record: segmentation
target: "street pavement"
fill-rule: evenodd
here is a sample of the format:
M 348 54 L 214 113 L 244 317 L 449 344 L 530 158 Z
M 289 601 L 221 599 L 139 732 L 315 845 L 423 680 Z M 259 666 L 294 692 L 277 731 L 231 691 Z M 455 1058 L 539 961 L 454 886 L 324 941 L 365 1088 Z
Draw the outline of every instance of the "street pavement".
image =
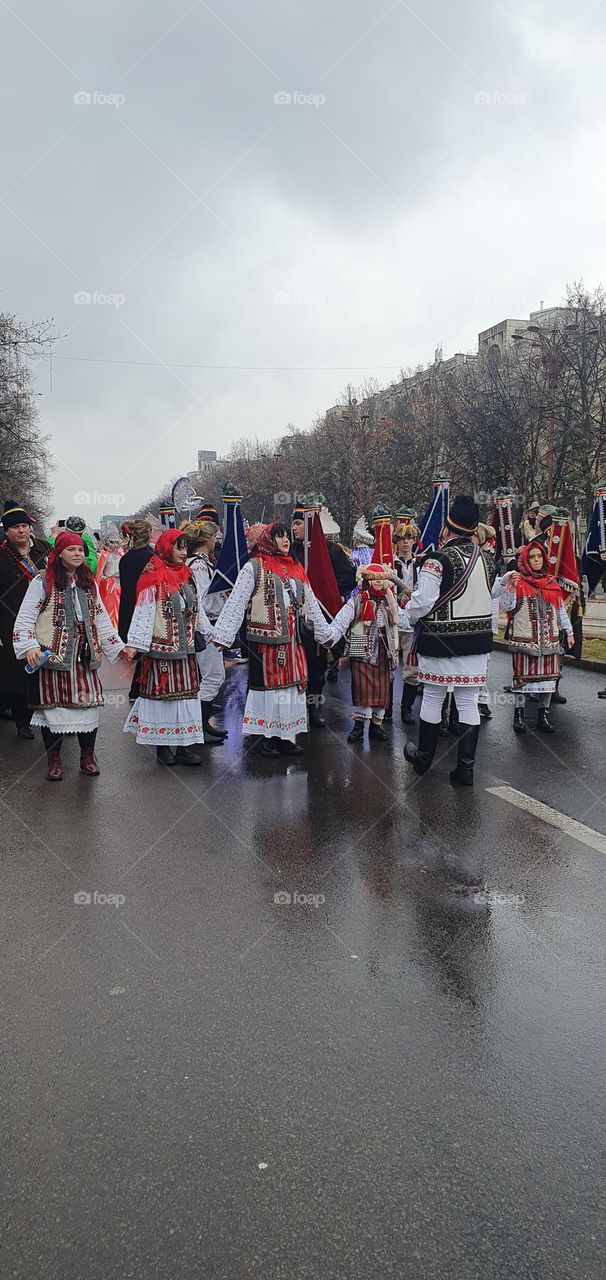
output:
M 482 727 L 475 789 L 456 792 L 447 781 L 457 742 L 444 739 L 432 773 L 419 780 L 403 759 L 404 730 L 395 718 L 388 743 L 349 747 L 350 703 L 347 671 L 326 692 L 327 729 L 314 731 L 301 759 L 263 760 L 240 737 L 247 669 L 232 670 L 226 694 L 227 743 L 205 751 L 202 768 L 160 770 L 151 751 L 120 732 L 127 713 L 125 673 L 109 670 L 98 752 L 103 775 L 94 781 L 79 775 L 75 742 L 65 744 L 63 784 L 46 783 L 41 743 L 14 742 L 13 725 L 1 721 L 3 1052 L 1 1103 L 0 1276 L 49 1280 L 245 1280 L 405 1280 L 604 1279 L 604 1259 L 604 909 L 606 902 L 606 704 L 595 697 L 604 677 L 568 668 L 561 686 L 570 701 L 552 712 L 558 735 L 514 737 L 507 657 L 495 653 L 491 662 L 494 719 Z M 550 808 L 530 813 L 527 798 Z

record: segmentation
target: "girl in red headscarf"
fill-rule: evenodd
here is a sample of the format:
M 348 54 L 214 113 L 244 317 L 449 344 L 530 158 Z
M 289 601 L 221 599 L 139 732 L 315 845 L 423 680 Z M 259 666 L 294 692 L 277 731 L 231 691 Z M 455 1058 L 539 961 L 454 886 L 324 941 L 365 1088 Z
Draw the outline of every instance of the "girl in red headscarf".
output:
M 243 734 L 263 736 L 262 755 L 272 757 L 302 753 L 295 736 L 308 730 L 306 691 L 308 674 L 306 654 L 302 642 L 302 628 L 311 624 L 317 638 L 322 642 L 328 635 L 328 625 L 302 566 L 290 556 L 290 539 L 287 525 L 274 523 L 255 530 L 255 537 L 250 544 L 252 557 L 243 567 L 214 628 L 213 639 L 223 647 L 229 648 L 246 616 L 246 639 L 249 656 L 249 685 L 243 721 Z
M 391 682 L 399 660 L 399 640 L 398 623 L 400 616 L 394 590 L 390 584 L 396 576 L 390 568 L 381 564 L 372 563 L 358 568 L 357 579 L 361 589 L 353 594 L 340 610 L 329 629 L 329 641 L 332 646 L 345 635 L 348 641 L 352 685 L 353 727 L 348 736 L 348 742 L 360 742 L 364 739 L 365 723 L 369 722 L 369 738 L 382 741 L 388 740 L 382 724 L 390 700 Z
M 82 772 L 89 776 L 99 775 L 94 748 L 103 696 L 99 675 L 102 657 L 114 662 L 121 653 L 129 660 L 133 655 L 120 638 L 103 605 L 94 579 L 85 562 L 86 549 L 80 534 L 66 530 L 57 536 L 45 570 L 32 579 L 16 619 L 13 641 L 16 656 L 39 670 L 31 677 L 30 704 L 35 707 L 32 724 L 41 726 L 43 740 L 47 751 L 49 780 L 57 781 L 62 779 L 61 748 L 64 734 L 77 734 L 81 751 L 80 765 Z M 43 650 L 49 654 L 42 666 Z
M 501 607 L 508 615 L 506 638 L 513 656 L 513 686 L 515 697 L 514 732 L 525 733 L 525 695 L 535 694 L 538 705 L 537 731 L 544 733 L 554 733 L 554 727 L 549 721 L 547 713 L 561 668 L 560 630 L 566 633 L 568 649 L 574 645 L 573 632 L 559 584 L 549 570 L 547 551 L 540 541 L 531 541 L 519 552 L 517 569 L 502 579 L 504 588 L 500 596 Z
M 198 598 L 192 573 L 187 564 L 188 544 L 186 535 L 179 530 L 170 529 L 163 532 L 156 543 L 154 554 L 144 568 L 138 580 L 136 602 L 128 634 L 128 644 L 144 655 L 141 666 L 140 693 L 125 723 L 124 732 L 134 732 L 138 743 L 156 746 L 157 763 L 166 766 L 178 764 L 201 765 L 201 757 L 193 747 L 204 742 L 201 706 L 199 695 L 200 681 L 195 649 L 212 638 L 213 630 Z

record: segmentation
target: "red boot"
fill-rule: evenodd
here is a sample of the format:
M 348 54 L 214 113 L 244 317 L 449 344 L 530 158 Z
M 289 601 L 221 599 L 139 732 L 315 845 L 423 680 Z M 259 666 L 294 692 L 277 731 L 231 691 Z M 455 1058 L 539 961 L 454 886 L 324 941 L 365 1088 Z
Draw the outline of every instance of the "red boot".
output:
M 61 763 L 61 756 L 59 751 L 55 750 L 51 750 L 47 752 L 48 770 L 47 779 L 51 781 L 59 781 L 63 779 Z
M 86 775 L 92 777 L 99 776 L 100 770 L 92 747 L 85 747 L 81 750 L 80 765 L 81 771 Z

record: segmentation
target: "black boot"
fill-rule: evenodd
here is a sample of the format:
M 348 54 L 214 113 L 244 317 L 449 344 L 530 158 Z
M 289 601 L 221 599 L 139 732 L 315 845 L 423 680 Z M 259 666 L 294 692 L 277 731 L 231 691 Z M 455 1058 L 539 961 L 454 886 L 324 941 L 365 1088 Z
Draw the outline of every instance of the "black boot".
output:
M 492 713 L 488 703 L 478 703 L 478 709 L 481 719 L 488 720 L 492 718 Z
M 381 722 L 376 722 L 371 719 L 369 730 L 369 739 L 379 741 L 387 741 L 389 740 L 388 736 L 382 726 Z
M 549 721 L 547 713 L 547 708 L 543 707 L 538 707 L 536 731 L 546 734 L 551 734 L 555 732 L 555 728 Z
M 202 702 L 201 704 L 202 720 L 205 745 L 221 745 L 227 736 L 227 732 L 216 728 L 210 724 L 210 720 L 212 713 L 212 703 Z
M 347 740 L 350 743 L 355 743 L 363 741 L 364 737 L 364 730 L 365 720 L 355 720 L 351 731 L 348 735 Z
M 264 738 L 263 742 L 261 746 L 260 754 L 265 757 L 275 758 L 279 757 L 280 753 L 279 745 L 280 739 L 273 737 L 269 738 Z
M 298 756 L 303 754 L 303 748 L 295 742 L 288 740 L 279 740 L 279 755 Z
M 431 723 L 419 718 L 419 737 L 418 748 L 412 741 L 405 743 L 404 754 L 407 761 L 412 764 L 417 774 L 422 775 L 428 771 L 433 760 L 441 725 Z
M 525 711 L 523 706 L 516 706 L 514 712 L 514 721 L 513 725 L 515 734 L 522 734 L 526 732 L 525 717 Z
M 188 746 L 178 746 L 176 749 L 176 758 L 175 763 L 190 766 L 198 766 L 202 764 L 202 759 L 195 749 L 193 745 Z
M 562 705 L 567 703 L 567 698 L 559 692 L 559 678 L 556 682 L 556 687 L 555 691 L 551 697 L 551 703 L 553 704 Z
M 410 724 L 414 723 L 414 718 L 412 714 L 412 709 L 416 695 L 416 685 L 404 682 L 401 704 L 401 716 L 403 724 Z
M 176 757 L 173 749 L 167 746 L 157 746 L 156 750 L 157 760 L 158 764 L 169 767 L 176 764 Z
M 473 786 L 473 772 L 480 725 L 469 726 L 461 723 L 459 731 L 458 751 L 456 768 L 450 772 L 450 779 L 452 783 L 464 786 Z
M 16 735 L 18 739 L 33 740 L 35 736 L 34 732 L 29 725 L 22 725 L 17 727 Z

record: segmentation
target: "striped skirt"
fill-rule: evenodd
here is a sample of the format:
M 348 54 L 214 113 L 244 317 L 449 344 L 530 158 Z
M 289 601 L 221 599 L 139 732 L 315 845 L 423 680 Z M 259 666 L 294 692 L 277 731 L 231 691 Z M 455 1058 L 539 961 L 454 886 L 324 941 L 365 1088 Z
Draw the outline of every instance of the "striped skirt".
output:
M 559 654 L 553 654 L 537 656 L 533 656 L 523 653 L 513 653 L 513 674 L 512 687 L 516 690 L 520 690 L 527 684 L 538 684 L 548 681 L 552 682 L 560 677 L 561 669 L 561 659 Z
M 38 709 L 86 709 L 97 708 L 103 705 L 103 693 L 98 671 L 90 669 L 88 665 L 80 660 L 81 649 L 87 638 L 83 623 L 78 622 L 70 671 L 57 671 L 49 664 L 42 667 L 31 679 L 29 686 L 29 706 Z
M 384 645 L 380 643 L 379 650 L 379 662 L 376 667 L 360 660 L 350 658 L 350 662 L 352 686 L 352 700 L 355 707 L 366 707 L 387 708 L 390 700 L 391 672 L 387 652 Z
M 200 678 L 196 654 L 184 658 L 170 659 L 148 656 L 143 658 L 140 682 L 140 693 L 143 698 L 153 700 L 169 700 L 197 698 L 200 686 Z

